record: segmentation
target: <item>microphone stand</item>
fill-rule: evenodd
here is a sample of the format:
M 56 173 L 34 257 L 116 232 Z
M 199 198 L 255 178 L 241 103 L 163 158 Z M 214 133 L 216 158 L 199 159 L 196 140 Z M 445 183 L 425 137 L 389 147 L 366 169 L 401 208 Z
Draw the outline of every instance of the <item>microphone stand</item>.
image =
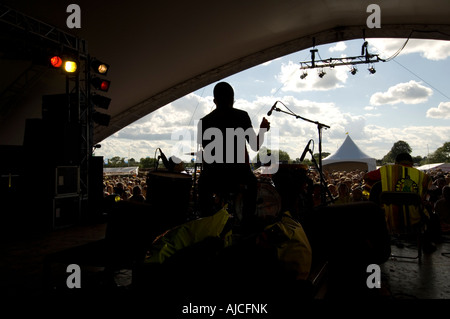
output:
M 287 112 L 275 106 L 274 111 L 281 112 L 293 116 L 297 119 L 301 119 L 303 120 L 317 125 L 319 140 L 319 163 L 318 165 L 312 153 L 308 148 L 308 150 L 311 154 L 313 162 L 319 173 L 322 186 L 321 196 L 321 200 L 322 204 L 326 204 L 326 196 L 325 192 L 326 190 L 332 202 L 333 198 L 326 184 L 323 176 L 322 167 L 322 128 L 330 128 L 330 126 L 324 124 L 317 121 L 313 121 L 309 119 L 300 116 L 296 114 L 291 111 Z M 279 101 L 282 104 L 287 108 L 283 103 Z

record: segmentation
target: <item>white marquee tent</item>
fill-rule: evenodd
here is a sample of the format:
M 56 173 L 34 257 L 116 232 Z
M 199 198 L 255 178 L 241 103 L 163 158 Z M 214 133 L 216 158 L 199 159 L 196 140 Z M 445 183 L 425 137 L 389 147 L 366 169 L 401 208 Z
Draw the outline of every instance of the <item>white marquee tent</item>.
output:
M 441 170 L 444 172 L 450 172 L 450 164 L 448 163 L 434 163 L 432 164 L 427 164 L 417 167 L 416 168 L 423 171 L 432 170 Z
M 106 175 L 130 175 L 137 176 L 139 172 L 139 167 L 117 167 L 113 168 L 103 168 L 103 174 Z
M 336 170 L 336 171 L 360 169 L 366 171 L 376 170 L 376 159 L 365 154 L 354 142 L 348 134 L 343 143 L 335 153 L 330 155 L 322 160 L 323 169 L 330 172 Z

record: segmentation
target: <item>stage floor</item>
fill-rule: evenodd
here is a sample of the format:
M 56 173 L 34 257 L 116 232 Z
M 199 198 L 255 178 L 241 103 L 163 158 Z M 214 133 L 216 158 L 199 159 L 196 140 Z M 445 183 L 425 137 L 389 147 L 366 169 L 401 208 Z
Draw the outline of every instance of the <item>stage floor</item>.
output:
M 95 242 L 104 238 L 105 234 L 106 224 L 99 223 L 88 225 L 74 226 L 41 234 L 32 235 L 27 238 L 4 239 L 0 244 L 2 255 L 0 264 L 1 286 L 2 295 L 17 297 L 24 296 L 37 296 L 45 294 L 43 282 L 43 266 L 45 256 L 73 247 Z M 437 250 L 429 254 L 423 254 L 421 261 L 398 258 L 391 258 L 381 266 L 381 286 L 379 295 L 389 300 L 406 299 L 450 299 L 450 245 L 448 236 L 445 242 L 437 245 Z M 91 267 L 82 269 L 84 287 L 92 287 L 99 279 L 103 270 L 103 267 Z M 115 282 L 126 291 L 127 287 L 131 282 L 131 271 L 125 270 L 115 273 Z M 69 275 L 63 265 L 53 268 L 53 279 L 60 284 Z M 413 255 L 418 251 L 413 247 L 399 248 L 392 244 L 392 253 L 402 255 Z

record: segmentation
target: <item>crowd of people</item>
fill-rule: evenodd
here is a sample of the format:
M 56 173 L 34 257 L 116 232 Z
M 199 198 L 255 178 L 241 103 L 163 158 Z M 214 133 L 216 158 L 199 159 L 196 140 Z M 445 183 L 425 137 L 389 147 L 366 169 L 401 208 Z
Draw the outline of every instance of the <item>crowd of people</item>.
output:
M 369 200 L 370 186 L 366 184 L 364 177 L 367 172 L 358 169 L 346 171 L 324 171 L 323 175 L 328 188 L 333 198 L 332 204 L 342 204 Z M 434 212 L 439 212 L 450 226 L 450 172 L 445 172 L 439 169 L 433 169 L 426 172 L 430 177 L 432 181 L 431 187 L 428 191 L 426 198 L 429 211 Z M 105 176 L 103 181 L 104 195 L 106 196 L 114 194 L 119 195 L 122 200 L 128 200 L 142 202 L 146 201 L 147 193 L 147 186 L 145 176 Z M 315 170 L 308 170 L 308 176 L 312 183 L 312 190 L 311 195 L 315 206 L 321 205 L 321 196 L 322 188 L 319 173 Z
M 371 187 L 366 182 L 364 178 L 366 171 L 355 169 L 356 170 L 344 171 L 331 171 L 333 172 L 324 171 L 324 178 L 328 188 L 333 198 L 333 203 L 338 204 L 369 200 L 369 196 Z M 433 210 L 438 200 L 444 198 L 444 187 L 447 186 L 450 188 L 450 172 L 445 172 L 440 169 L 431 169 L 426 172 L 430 177 L 432 181 L 431 186 L 428 190 L 426 198 L 428 204 Z M 308 174 L 314 184 L 314 190 L 313 194 L 316 205 L 320 204 L 320 192 L 321 186 L 319 173 L 315 170 L 310 170 Z
M 146 180 L 144 177 L 124 176 L 105 176 L 103 182 L 103 191 L 104 197 L 111 195 L 116 195 L 120 196 L 121 200 L 127 200 L 141 202 L 145 202 L 147 194 L 147 189 Z

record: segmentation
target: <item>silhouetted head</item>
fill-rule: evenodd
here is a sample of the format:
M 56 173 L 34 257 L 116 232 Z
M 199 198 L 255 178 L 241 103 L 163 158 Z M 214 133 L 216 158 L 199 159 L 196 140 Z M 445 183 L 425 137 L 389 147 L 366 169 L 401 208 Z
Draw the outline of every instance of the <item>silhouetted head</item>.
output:
M 405 166 L 413 166 L 413 160 L 410 154 L 406 153 L 401 153 L 397 155 L 395 159 L 395 164 L 397 164 Z
M 442 194 L 446 201 L 450 201 L 450 187 L 449 185 L 445 185 L 442 189 Z
M 214 88 L 213 92 L 214 96 L 214 102 L 217 106 L 218 107 L 232 107 L 234 103 L 234 91 L 230 84 L 226 82 L 219 82 Z

